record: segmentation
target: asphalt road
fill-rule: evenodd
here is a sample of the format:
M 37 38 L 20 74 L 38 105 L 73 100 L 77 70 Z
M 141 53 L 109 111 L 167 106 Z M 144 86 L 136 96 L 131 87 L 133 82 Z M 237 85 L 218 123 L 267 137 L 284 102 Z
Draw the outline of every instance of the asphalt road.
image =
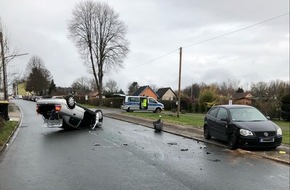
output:
M 14 101 L 21 109 L 23 113 L 23 119 L 15 138 L 10 143 L 0 163 L 0 190 L 6 190 L 25 189 L 29 190 L 34 189 L 60 189 L 65 190 L 102 189 L 156 189 L 165 190 L 176 189 L 180 190 L 187 189 L 283 189 L 289 189 L 289 166 L 247 155 L 237 151 L 231 151 L 218 146 L 210 145 L 166 133 L 155 133 L 152 129 L 104 117 L 104 126 L 93 131 L 86 129 L 81 130 L 65 131 L 61 129 L 51 129 L 42 127 L 43 122 L 41 116 L 37 116 L 35 110 L 35 103 L 22 100 Z

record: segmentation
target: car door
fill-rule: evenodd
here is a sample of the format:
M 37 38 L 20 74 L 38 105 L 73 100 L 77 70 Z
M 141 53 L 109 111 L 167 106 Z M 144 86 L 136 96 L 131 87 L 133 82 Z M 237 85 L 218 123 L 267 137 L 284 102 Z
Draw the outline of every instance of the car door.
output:
M 210 109 L 207 114 L 206 121 L 208 129 L 211 135 L 212 136 L 216 137 L 217 135 L 216 119 L 217 113 L 219 109 L 218 107 L 214 107 Z
M 154 99 L 150 97 L 147 99 L 149 99 L 148 103 L 149 101 L 148 106 L 148 111 L 154 111 L 156 109 L 157 101 Z
M 226 120 L 230 119 L 228 117 L 228 113 L 226 109 L 224 108 L 220 108 L 218 111 L 216 119 L 215 126 L 217 137 L 221 139 L 226 141 L 227 139 L 226 131 L 228 126 L 228 121 Z

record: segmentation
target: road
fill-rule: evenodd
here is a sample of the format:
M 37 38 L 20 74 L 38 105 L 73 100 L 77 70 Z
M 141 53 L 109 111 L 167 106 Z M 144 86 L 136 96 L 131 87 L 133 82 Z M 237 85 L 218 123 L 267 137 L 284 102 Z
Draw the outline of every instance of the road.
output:
M 21 109 L 23 113 L 23 119 L 16 136 L 8 146 L 0 164 L 0 190 L 7 190 L 24 189 L 31 190 L 60 189 L 65 190 L 114 189 L 154 189 L 167 190 L 176 189 L 180 190 L 187 189 L 276 189 L 289 189 L 289 166 L 245 154 L 238 151 L 232 151 L 216 146 L 203 143 L 166 133 L 155 133 L 152 129 L 104 117 L 103 127 L 91 131 L 87 129 L 68 131 L 60 129 L 51 129 L 42 127 L 43 122 L 41 116 L 37 116 L 35 109 L 35 103 L 22 100 L 14 101 Z

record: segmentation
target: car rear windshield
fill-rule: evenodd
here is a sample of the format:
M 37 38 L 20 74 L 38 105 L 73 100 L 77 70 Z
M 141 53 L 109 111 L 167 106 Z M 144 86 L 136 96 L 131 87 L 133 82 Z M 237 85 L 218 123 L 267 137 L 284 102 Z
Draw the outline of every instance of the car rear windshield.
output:
M 233 121 L 242 121 L 240 122 L 249 121 L 264 121 L 268 119 L 260 112 L 260 111 L 255 108 L 229 108 L 231 115 Z

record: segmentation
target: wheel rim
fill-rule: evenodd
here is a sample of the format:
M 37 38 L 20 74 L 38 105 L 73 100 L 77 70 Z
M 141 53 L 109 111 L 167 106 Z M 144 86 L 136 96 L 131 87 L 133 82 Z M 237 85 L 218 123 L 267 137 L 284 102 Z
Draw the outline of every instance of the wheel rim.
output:
M 75 105 L 74 104 L 74 100 L 71 96 L 68 101 L 68 104 L 71 106 Z

